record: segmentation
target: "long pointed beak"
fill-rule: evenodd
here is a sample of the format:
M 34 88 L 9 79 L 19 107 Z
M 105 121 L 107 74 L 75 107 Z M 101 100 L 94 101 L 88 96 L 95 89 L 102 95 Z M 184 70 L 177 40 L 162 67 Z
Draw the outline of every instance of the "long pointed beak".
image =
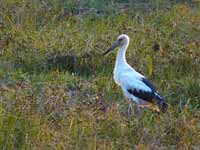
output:
M 115 49 L 115 48 L 119 46 L 119 43 L 117 41 L 111 46 L 113 47 L 111 47 L 103 53 L 103 56 Z

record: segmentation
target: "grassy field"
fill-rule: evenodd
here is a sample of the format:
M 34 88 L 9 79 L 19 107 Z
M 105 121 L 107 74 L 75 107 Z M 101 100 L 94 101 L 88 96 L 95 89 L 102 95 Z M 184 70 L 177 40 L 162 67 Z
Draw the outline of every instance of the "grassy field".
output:
M 198 0 L 174 2 L 157 0 L 153 1 L 141 1 L 137 0 L 124 2 L 119 0 L 106 1 L 102 0 L 97 1 L 93 0 L 82 1 L 64 0 L 55 0 L 51 1 L 45 0 L 0 0 L 0 150 L 7 150 L 21 149 L 50 150 L 130 150 L 134 149 L 143 150 L 166 150 L 170 149 L 193 150 L 200 150 L 200 18 L 200 4 Z M 138 71 L 146 75 L 154 84 L 160 93 L 166 100 L 169 105 L 168 111 L 164 114 L 157 114 L 145 109 L 140 119 L 133 113 L 131 117 L 127 116 L 126 110 L 128 105 L 123 96 L 120 88 L 113 82 L 112 75 L 116 52 L 103 58 L 102 54 L 122 32 L 130 35 L 130 44 L 127 54 L 128 62 Z

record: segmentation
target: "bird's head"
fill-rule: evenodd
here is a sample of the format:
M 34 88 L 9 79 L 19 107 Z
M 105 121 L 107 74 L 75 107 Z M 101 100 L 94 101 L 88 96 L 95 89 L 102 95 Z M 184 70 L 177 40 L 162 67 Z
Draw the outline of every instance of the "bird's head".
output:
M 117 39 L 110 48 L 103 53 L 103 55 L 105 55 L 113 50 L 118 47 L 121 47 L 125 45 L 125 46 L 129 44 L 129 37 L 125 34 L 121 34 L 120 37 L 119 35 Z

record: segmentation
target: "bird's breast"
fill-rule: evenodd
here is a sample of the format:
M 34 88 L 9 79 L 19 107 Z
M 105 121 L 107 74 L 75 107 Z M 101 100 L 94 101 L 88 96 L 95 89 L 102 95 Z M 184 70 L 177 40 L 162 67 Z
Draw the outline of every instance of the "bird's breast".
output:
M 116 84 L 120 85 L 119 73 L 115 71 L 114 72 L 114 76 L 113 77 Z

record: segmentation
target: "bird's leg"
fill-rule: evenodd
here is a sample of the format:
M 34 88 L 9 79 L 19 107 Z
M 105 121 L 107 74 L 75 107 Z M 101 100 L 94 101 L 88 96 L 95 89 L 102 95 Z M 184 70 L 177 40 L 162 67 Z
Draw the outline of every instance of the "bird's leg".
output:
M 142 113 L 141 113 L 141 107 L 139 107 L 140 105 L 136 103 L 134 103 L 128 99 L 127 99 L 127 101 L 129 105 L 128 105 L 128 109 L 127 110 L 128 115 L 130 117 L 132 113 L 133 109 L 136 115 L 140 117 Z M 134 106 L 133 106 L 134 105 Z M 133 107 L 134 107 L 134 108 Z
M 129 104 L 127 111 L 129 116 L 131 115 L 132 109 L 132 105 L 130 101 Z
M 132 108 L 132 103 L 130 99 L 126 98 L 126 100 L 128 104 L 127 113 L 129 117 L 131 116 Z
M 142 113 L 141 109 L 137 103 L 135 106 L 135 111 L 138 117 L 141 117 Z

